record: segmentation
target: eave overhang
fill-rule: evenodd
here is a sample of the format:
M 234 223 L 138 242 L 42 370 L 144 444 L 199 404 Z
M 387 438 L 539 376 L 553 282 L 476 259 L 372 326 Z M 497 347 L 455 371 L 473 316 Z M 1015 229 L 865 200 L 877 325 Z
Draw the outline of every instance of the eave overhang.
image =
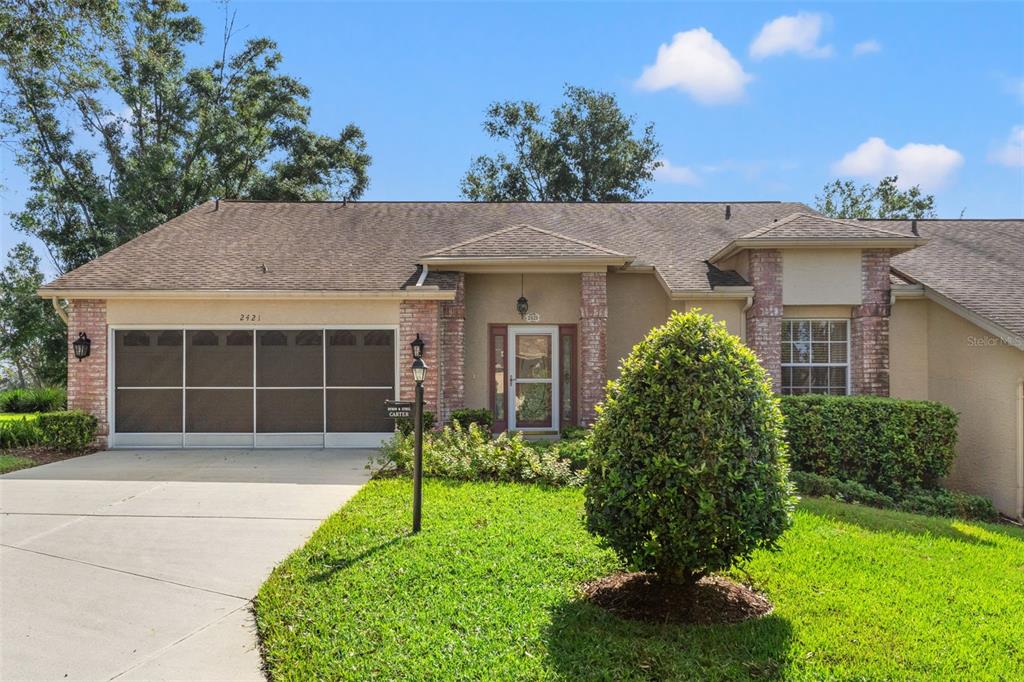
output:
M 790 239 L 767 239 L 759 238 L 734 240 L 711 257 L 708 262 L 717 263 L 745 250 L 768 249 L 886 249 L 900 253 L 922 246 L 929 241 L 924 238 L 897 238 L 857 239 L 814 238 Z

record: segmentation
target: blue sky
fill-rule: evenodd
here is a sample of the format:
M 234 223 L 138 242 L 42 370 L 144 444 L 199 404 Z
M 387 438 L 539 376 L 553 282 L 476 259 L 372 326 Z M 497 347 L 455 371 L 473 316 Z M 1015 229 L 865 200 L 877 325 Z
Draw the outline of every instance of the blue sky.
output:
M 471 157 L 497 149 L 480 129 L 484 110 L 493 100 L 530 98 L 547 107 L 558 105 L 565 82 L 612 92 L 640 124 L 653 121 L 669 167 L 658 176 L 649 200 L 812 200 L 825 182 L 838 175 L 868 182 L 895 171 L 935 193 L 940 216 L 1024 218 L 1024 3 L 739 4 L 583 3 L 390 4 L 235 2 L 241 39 L 263 35 L 276 39 L 284 56 L 283 70 L 310 85 L 313 128 L 333 134 L 350 121 L 363 127 L 373 159 L 368 199 L 454 199 Z M 25 178 L 2 151 L 0 236 L 5 250 L 21 237 L 10 228 L 6 213 L 19 208 L 26 196 Z M 195 2 L 191 6 L 207 27 L 208 43 L 189 52 L 195 65 L 214 59 L 224 14 L 218 3 Z

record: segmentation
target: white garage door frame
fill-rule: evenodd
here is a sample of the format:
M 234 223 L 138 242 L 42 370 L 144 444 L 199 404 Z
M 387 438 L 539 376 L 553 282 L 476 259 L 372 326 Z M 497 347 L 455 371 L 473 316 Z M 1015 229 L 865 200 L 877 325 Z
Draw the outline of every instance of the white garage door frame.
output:
M 261 325 L 199 324 L 119 324 L 108 326 L 107 341 L 107 417 L 109 426 L 108 445 L 112 448 L 355 448 L 378 447 L 393 436 L 393 432 L 327 432 L 326 391 L 332 387 L 326 385 L 326 342 L 323 346 L 324 379 L 322 388 L 324 392 L 322 407 L 325 413 L 323 432 L 297 433 L 185 433 L 186 350 L 184 335 L 188 331 L 216 330 L 225 331 L 252 331 L 255 355 L 256 332 L 270 330 L 306 330 L 327 332 L 339 330 L 388 330 L 394 333 L 394 363 L 393 398 L 398 399 L 401 388 L 399 325 L 389 324 L 300 325 L 265 324 Z M 128 330 L 180 330 L 183 336 L 182 361 L 182 431 L 177 433 L 136 433 L 118 432 L 116 426 L 115 393 L 115 332 Z M 255 391 L 256 362 L 254 356 L 253 370 Z

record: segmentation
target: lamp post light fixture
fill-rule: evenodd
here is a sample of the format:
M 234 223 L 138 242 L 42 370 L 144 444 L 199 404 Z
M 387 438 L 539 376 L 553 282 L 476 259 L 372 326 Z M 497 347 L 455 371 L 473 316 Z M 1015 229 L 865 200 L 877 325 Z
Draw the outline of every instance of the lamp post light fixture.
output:
M 91 341 L 88 337 L 85 332 L 80 332 L 79 336 L 72 344 L 75 357 L 80 361 L 90 355 L 91 347 Z
M 413 520 L 412 531 L 415 535 L 421 528 L 422 504 L 423 443 L 423 423 L 424 389 L 423 384 L 428 368 L 422 357 L 425 344 L 417 333 L 417 339 L 411 343 L 414 358 L 411 369 L 415 383 L 414 422 L 414 461 L 413 484 Z

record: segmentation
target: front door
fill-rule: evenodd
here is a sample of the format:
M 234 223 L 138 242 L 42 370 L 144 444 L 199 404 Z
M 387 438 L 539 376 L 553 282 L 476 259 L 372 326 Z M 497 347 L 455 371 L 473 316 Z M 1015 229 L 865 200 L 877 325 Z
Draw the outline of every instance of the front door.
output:
M 559 430 L 559 416 L 557 407 L 559 403 L 559 359 L 557 351 L 558 326 L 509 326 L 509 356 L 512 360 L 509 373 L 509 405 L 508 410 L 510 430 Z

